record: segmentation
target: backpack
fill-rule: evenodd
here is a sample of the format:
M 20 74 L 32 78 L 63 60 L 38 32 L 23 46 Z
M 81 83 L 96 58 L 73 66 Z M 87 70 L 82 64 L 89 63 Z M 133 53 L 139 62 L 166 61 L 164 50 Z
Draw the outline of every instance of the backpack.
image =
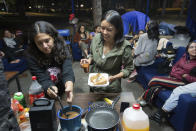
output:
M 162 56 L 163 61 L 158 65 L 158 73 L 163 74 L 169 74 L 172 68 L 174 58 L 175 58 L 176 53 L 176 49 L 174 49 L 171 42 L 167 42 L 167 44 L 166 48 L 162 49 L 162 54 L 163 58 Z

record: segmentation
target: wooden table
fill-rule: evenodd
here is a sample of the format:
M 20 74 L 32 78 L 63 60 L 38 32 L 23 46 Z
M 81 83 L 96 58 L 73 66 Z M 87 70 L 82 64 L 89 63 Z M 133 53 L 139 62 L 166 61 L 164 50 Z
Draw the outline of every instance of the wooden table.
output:
M 83 109 L 87 107 L 89 102 L 104 101 L 104 98 L 108 98 L 112 100 L 114 100 L 114 98 L 118 95 L 120 95 L 120 99 L 119 100 L 115 106 L 115 110 L 119 113 L 121 119 L 122 115 L 122 113 L 120 113 L 120 108 L 121 102 L 128 102 L 130 103 L 130 107 L 134 102 L 135 104 L 135 99 L 132 92 L 122 92 L 120 93 L 78 93 L 74 94 L 73 105 L 77 105 L 79 106 Z M 60 108 L 61 110 L 61 108 L 58 102 L 55 102 L 56 109 L 57 113 Z M 63 105 L 67 105 L 65 95 L 62 97 L 62 101 Z M 59 125 L 59 120 L 57 117 L 57 122 Z M 60 130 L 60 124 L 58 127 L 58 131 Z M 120 130 L 122 131 L 122 127 Z
M 18 91 L 22 92 L 21 91 L 21 86 L 19 81 L 18 76 L 20 73 L 17 71 L 8 71 L 4 72 L 6 80 L 8 81 L 8 85 L 13 79 L 17 79 L 16 80 Z
M 115 106 L 115 108 L 120 114 L 120 108 L 121 102 L 128 102 L 130 103 L 130 107 L 134 102 L 135 104 L 135 99 L 132 93 L 133 92 L 121 92 L 123 93 L 118 94 L 120 93 L 78 93 L 74 94 L 73 105 L 77 105 L 81 107 L 83 109 L 87 107 L 89 102 L 104 101 L 104 98 L 108 98 L 112 100 L 118 95 L 121 95 L 119 100 Z M 65 96 L 63 96 L 62 101 L 63 105 L 67 105 Z M 59 110 L 60 108 L 60 106 L 58 102 L 56 102 L 56 110 Z

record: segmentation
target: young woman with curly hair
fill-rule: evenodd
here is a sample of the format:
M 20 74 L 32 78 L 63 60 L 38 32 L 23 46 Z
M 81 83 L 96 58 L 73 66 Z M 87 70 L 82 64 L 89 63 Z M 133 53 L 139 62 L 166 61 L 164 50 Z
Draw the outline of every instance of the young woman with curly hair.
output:
M 70 102 L 72 101 L 73 93 L 73 84 L 75 79 L 74 74 L 72 68 L 72 62 L 70 53 L 63 39 L 58 33 L 54 26 L 51 24 L 47 22 L 43 21 L 38 21 L 34 23 L 31 38 L 31 42 L 29 46 L 28 53 L 28 62 L 31 73 L 36 76 L 38 81 L 42 86 L 46 94 L 54 99 L 56 96 L 55 92 L 61 95 L 64 91 L 67 95 L 67 101 Z M 53 91 L 54 89 L 55 93 Z

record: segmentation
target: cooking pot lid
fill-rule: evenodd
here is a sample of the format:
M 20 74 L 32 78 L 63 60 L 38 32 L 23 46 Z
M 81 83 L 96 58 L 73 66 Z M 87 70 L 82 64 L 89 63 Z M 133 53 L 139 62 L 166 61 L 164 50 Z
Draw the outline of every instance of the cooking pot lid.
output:
M 34 106 L 46 106 L 50 105 L 50 103 L 49 99 L 45 98 L 38 98 L 40 99 L 36 99 L 33 103 Z

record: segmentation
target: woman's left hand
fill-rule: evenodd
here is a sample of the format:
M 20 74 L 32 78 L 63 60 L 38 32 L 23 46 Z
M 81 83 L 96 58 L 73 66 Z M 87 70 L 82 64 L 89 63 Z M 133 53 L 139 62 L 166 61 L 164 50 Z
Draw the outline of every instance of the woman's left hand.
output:
M 189 74 L 183 74 L 182 77 L 184 78 Z

